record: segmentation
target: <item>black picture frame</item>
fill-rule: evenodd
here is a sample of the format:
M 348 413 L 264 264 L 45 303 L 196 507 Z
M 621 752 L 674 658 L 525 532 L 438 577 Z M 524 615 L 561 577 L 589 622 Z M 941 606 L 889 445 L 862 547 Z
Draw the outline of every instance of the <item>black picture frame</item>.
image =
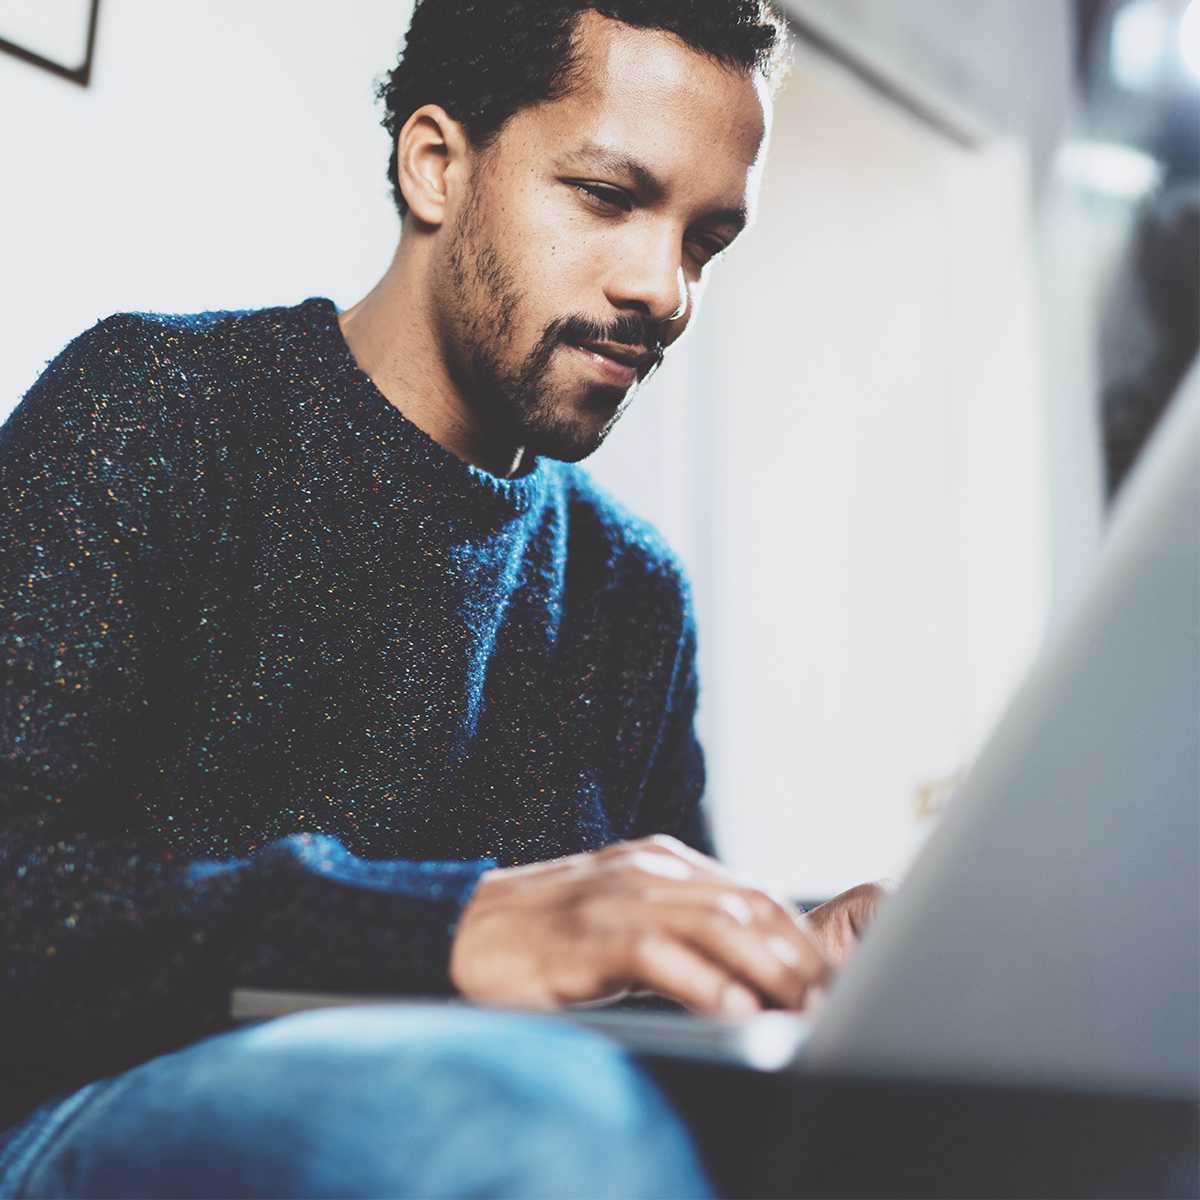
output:
M 100 0 L 91 0 L 87 36 L 85 57 L 80 65 L 72 67 L 62 64 L 0 37 L 0 52 L 6 53 L 30 65 L 40 68 L 81 87 L 87 88 L 90 83 Z

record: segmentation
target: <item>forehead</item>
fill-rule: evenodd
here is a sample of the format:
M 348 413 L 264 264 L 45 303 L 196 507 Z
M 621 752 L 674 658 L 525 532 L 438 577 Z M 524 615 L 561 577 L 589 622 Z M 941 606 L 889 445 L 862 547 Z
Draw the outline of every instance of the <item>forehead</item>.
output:
M 521 111 L 513 119 L 522 142 L 565 155 L 600 146 L 614 156 L 625 155 L 645 164 L 667 183 L 685 176 L 694 181 L 701 176 L 747 194 L 761 156 L 769 120 L 769 101 L 763 83 L 742 70 L 716 62 L 667 32 L 632 27 L 588 11 L 581 15 L 576 32 L 577 69 L 572 89 L 565 97 Z

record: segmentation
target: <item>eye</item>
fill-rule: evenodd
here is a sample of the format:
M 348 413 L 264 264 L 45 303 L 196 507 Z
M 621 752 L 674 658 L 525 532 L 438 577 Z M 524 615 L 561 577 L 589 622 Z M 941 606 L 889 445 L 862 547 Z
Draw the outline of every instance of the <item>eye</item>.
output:
M 611 185 L 588 181 L 570 181 L 572 186 L 584 195 L 597 207 L 611 211 L 628 212 L 632 210 L 632 200 L 626 192 Z
M 706 265 L 721 254 L 727 247 L 726 243 L 716 236 L 699 233 L 691 233 L 686 237 L 686 242 L 692 249 L 692 254 L 695 260 L 702 266 Z

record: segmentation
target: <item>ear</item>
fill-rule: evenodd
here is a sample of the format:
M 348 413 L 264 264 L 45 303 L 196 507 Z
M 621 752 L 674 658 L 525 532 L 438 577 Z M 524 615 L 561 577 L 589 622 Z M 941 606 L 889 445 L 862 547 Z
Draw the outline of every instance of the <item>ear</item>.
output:
M 400 187 L 411 212 L 420 222 L 437 227 L 445 220 L 448 196 L 469 170 L 470 145 L 462 126 L 437 105 L 424 105 L 411 114 L 397 137 L 397 162 Z

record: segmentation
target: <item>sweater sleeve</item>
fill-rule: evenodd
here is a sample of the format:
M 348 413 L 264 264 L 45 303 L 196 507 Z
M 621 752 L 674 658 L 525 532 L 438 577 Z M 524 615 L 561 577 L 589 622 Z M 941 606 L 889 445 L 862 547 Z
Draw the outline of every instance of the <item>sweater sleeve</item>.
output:
M 162 652 L 188 584 L 183 545 L 202 545 L 205 522 L 205 440 L 186 404 L 187 371 L 154 342 L 141 318 L 113 318 L 74 343 L 50 366 L 0 432 L 0 905 L 4 952 L 0 974 L 0 1076 L 54 1079 L 56 1064 L 71 1063 L 63 1078 L 83 1079 L 123 1067 L 224 1027 L 232 986 L 448 994 L 448 955 L 457 915 L 487 863 L 369 862 L 353 858 L 332 838 L 304 834 L 276 842 L 242 861 L 195 863 L 139 829 L 137 783 L 156 696 L 170 667 Z

